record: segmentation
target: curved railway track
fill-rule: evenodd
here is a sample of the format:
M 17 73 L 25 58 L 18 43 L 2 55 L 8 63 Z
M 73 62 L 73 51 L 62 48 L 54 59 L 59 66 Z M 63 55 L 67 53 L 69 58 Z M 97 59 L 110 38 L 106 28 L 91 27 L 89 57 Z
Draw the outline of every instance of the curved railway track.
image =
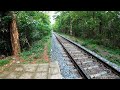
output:
M 120 71 L 114 67 L 102 60 L 104 59 L 100 57 L 92 54 L 92 53 L 82 48 L 78 45 L 71 41 L 67 39 L 62 36 L 55 33 L 54 34 L 62 46 L 66 54 L 70 59 L 72 63 L 76 68 L 81 77 L 79 78 L 86 79 L 120 79 Z

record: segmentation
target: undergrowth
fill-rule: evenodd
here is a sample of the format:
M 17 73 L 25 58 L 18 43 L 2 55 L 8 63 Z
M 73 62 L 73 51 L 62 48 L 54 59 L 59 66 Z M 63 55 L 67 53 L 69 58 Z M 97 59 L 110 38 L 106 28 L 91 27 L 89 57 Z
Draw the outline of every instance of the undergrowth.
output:
M 4 65 L 9 63 L 11 59 L 12 61 L 12 58 L 11 57 L 7 57 L 7 58 L 0 60 L 0 66 L 4 66 Z
M 92 39 L 84 39 L 79 37 L 75 37 L 61 33 L 59 34 L 61 34 L 65 36 L 65 37 L 70 39 L 76 42 L 77 43 L 78 43 L 87 48 L 101 56 L 114 63 L 120 66 L 120 49 L 116 49 L 108 47 L 106 47 L 102 45 L 98 44 L 98 42 Z
M 50 42 L 50 35 L 47 36 L 46 35 L 43 39 L 36 41 L 35 41 L 31 47 L 31 49 L 27 51 L 22 51 L 24 52 L 20 53 L 20 57 L 21 57 L 26 61 L 23 63 L 30 63 L 34 61 L 36 59 L 41 59 L 41 55 L 42 55 L 44 51 L 44 47 L 45 43 Z M 47 61 L 43 60 L 40 60 L 36 62 L 38 62 L 38 63 L 42 62 L 43 63 Z

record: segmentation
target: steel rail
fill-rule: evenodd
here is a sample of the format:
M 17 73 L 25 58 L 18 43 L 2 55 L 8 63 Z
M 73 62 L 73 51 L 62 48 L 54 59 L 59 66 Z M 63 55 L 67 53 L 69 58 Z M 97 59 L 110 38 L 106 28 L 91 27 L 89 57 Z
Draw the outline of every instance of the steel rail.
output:
M 84 79 L 90 79 L 90 78 L 89 74 L 88 76 L 86 72 L 85 74 L 85 72 L 76 62 L 70 54 L 66 49 L 59 39 L 58 38 L 56 34 L 54 34 L 61 45 L 67 54 L 71 61 L 75 66 L 77 69 L 79 73 L 83 78 Z
M 102 63 L 106 66 L 110 68 L 113 72 L 119 76 L 120 76 L 120 67 L 115 64 L 100 56 L 90 50 L 89 50 L 86 48 L 82 46 L 81 45 L 74 42 L 70 40 L 59 34 L 53 33 L 56 35 L 58 35 L 64 39 L 68 41 L 79 48 L 86 52 L 88 54 L 92 56 L 97 59 L 97 61 Z M 87 75 L 87 78 L 90 79 L 90 77 L 86 74 L 83 75 Z M 83 73 L 85 73 L 83 69 L 82 72 Z M 70 55 L 68 51 L 67 53 Z M 67 51 L 66 48 L 65 51 Z M 80 66 L 79 69 L 81 69 Z M 61 45 L 63 46 L 62 43 Z M 72 59 L 74 62 L 73 58 Z

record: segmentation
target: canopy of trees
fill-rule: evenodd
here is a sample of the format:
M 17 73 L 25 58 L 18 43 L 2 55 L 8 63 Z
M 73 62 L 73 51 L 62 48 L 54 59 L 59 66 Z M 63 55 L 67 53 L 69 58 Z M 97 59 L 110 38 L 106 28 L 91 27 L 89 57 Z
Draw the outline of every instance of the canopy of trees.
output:
M 42 12 L 36 11 L 22 11 L 18 13 L 17 14 L 17 20 L 19 33 L 20 41 L 21 44 L 20 44 L 23 49 L 30 47 L 33 41 L 35 41 L 39 39 L 40 39 L 44 38 L 42 37 L 48 35 L 50 32 L 50 25 L 49 16 L 46 14 Z
M 54 31 L 61 32 L 75 36 L 81 37 L 82 38 L 86 38 L 93 39 L 95 42 L 96 43 L 100 45 L 101 44 L 105 46 L 111 47 L 114 48 L 120 48 L 120 12 L 118 11 L 64 11 L 59 13 L 61 14 L 56 17 L 56 21 L 54 25 L 53 26 Z
M 50 33 L 50 28 L 51 30 L 50 24 L 49 17 L 46 13 L 38 11 L 14 11 L 16 18 L 16 24 L 18 29 L 20 45 L 22 51 L 25 50 L 29 49 L 31 47 L 32 43 L 38 40 L 42 39 L 42 38 Z M 2 54 L 7 55 L 11 55 L 12 48 L 10 38 L 11 38 L 10 35 L 10 27 L 12 19 L 11 14 L 10 16 L 11 11 L 6 11 L 4 12 L 0 12 L 0 55 Z

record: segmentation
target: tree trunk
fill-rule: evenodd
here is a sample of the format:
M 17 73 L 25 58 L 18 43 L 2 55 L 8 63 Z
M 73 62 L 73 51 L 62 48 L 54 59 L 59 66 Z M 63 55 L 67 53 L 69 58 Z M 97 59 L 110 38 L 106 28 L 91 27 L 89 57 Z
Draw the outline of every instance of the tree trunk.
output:
M 92 30 L 92 36 L 95 37 L 96 37 L 96 32 L 95 31 L 96 27 L 93 27 Z M 93 10 L 92 15 L 93 20 L 95 20 L 95 10 L 94 12 Z
M 72 35 L 72 20 L 70 23 L 70 35 Z
M 13 11 L 10 12 L 10 13 L 12 17 L 12 19 L 10 27 L 11 43 L 12 47 L 12 55 L 18 56 L 17 55 L 19 54 L 20 50 L 19 37 L 19 35 L 16 23 L 16 17 Z
M 100 21 L 99 24 L 99 34 L 102 34 L 103 24 L 103 20 L 102 16 L 100 16 L 98 17 Z
M 100 21 L 99 24 L 99 33 L 102 34 L 102 21 Z

